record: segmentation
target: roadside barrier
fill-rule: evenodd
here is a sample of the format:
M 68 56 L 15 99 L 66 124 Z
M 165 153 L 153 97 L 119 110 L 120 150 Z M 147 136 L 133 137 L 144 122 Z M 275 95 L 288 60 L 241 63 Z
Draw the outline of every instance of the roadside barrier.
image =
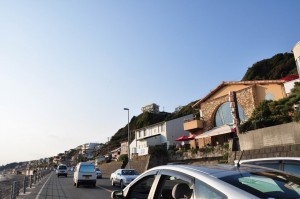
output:
M 1 189 L 0 192 L 0 199 L 17 199 L 15 198 L 21 194 L 19 193 L 25 194 L 28 188 L 33 188 L 31 187 L 39 182 L 47 175 L 52 171 L 48 170 L 40 170 L 42 171 L 37 171 L 37 172 L 31 175 L 25 175 L 23 179 L 17 181 L 13 181 L 10 187 L 11 188 Z

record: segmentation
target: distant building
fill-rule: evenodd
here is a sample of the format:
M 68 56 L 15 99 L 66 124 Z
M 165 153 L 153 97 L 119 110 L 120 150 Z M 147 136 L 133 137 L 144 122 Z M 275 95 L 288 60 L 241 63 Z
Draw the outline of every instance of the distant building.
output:
M 120 155 L 124 154 L 128 154 L 128 141 L 123 141 L 125 142 L 121 142 L 121 148 Z
M 143 113 L 145 112 L 154 113 L 159 113 L 159 106 L 157 104 L 153 103 L 149 105 L 147 105 L 141 108 L 141 109 Z

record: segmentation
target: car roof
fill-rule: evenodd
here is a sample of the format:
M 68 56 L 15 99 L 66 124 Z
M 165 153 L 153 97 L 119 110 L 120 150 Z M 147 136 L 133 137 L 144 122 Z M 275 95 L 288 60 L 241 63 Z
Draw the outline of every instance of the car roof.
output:
M 79 165 L 95 165 L 91 162 L 81 162 L 79 163 L 77 164 Z
M 239 164 L 240 163 L 250 162 L 259 161 L 272 161 L 272 160 L 276 161 L 280 160 L 284 160 L 289 161 L 287 160 L 294 161 L 299 161 L 300 163 L 300 158 L 298 157 L 270 157 L 266 158 L 258 158 L 254 159 L 240 160 Z M 236 165 L 238 161 L 238 160 L 233 161 L 235 162 Z
M 156 169 L 165 169 L 177 171 L 188 174 L 192 176 L 198 177 L 200 176 L 207 175 L 216 178 L 220 178 L 232 175 L 244 173 L 254 172 L 261 171 L 259 172 L 274 170 L 272 169 L 267 168 L 253 165 L 242 165 L 239 167 L 233 165 L 225 164 L 216 164 L 214 165 L 205 165 L 201 166 L 189 165 L 168 165 L 160 166 L 152 168 L 153 170 Z

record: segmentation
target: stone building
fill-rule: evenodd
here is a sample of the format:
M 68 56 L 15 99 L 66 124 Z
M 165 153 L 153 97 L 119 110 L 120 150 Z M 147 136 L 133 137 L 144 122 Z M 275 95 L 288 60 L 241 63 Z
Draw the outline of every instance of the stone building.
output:
M 196 136 L 196 139 L 190 142 L 191 146 L 197 148 L 202 148 L 207 145 L 213 145 L 222 144 L 228 141 L 232 136 L 232 132 L 234 132 L 236 123 L 234 117 L 234 107 L 238 107 L 235 115 L 239 116 L 239 122 L 243 122 L 250 118 L 253 111 L 262 100 L 278 100 L 287 96 L 284 87 L 284 80 L 260 80 L 258 81 L 247 81 L 227 82 L 223 82 L 208 94 L 193 105 L 193 108 L 199 111 L 199 117 L 184 122 L 184 130 L 188 131 Z M 230 102 L 229 92 L 235 92 L 236 98 L 235 104 L 231 100 Z

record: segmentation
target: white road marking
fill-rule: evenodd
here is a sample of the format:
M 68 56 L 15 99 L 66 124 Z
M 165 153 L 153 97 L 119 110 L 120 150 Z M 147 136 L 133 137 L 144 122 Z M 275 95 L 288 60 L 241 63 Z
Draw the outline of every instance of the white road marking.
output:
M 44 187 L 53 174 L 53 171 L 50 176 L 48 178 L 46 182 L 44 183 L 36 197 L 36 199 L 39 199 L 39 197 Z
M 97 187 L 102 189 L 108 192 L 112 192 L 113 191 L 100 186 L 97 186 Z

